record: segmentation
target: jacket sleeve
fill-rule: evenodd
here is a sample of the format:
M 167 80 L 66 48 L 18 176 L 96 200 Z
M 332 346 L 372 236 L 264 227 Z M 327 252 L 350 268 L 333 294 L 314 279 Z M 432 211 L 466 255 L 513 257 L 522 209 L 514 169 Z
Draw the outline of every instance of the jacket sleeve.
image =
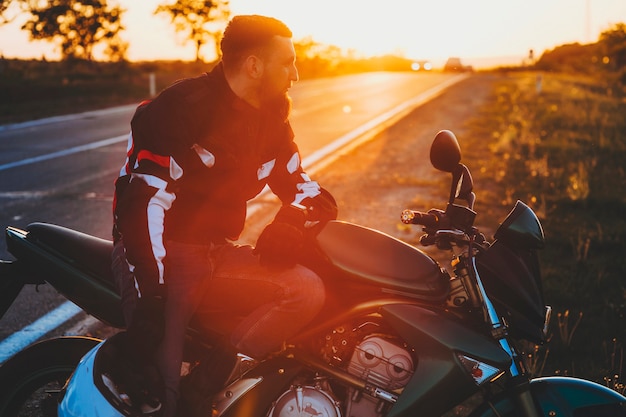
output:
M 293 134 L 289 122 L 284 125 L 288 132 L 285 136 L 286 139 L 281 146 L 277 154 L 276 163 L 268 180 L 268 184 L 274 193 L 277 195 L 284 205 L 290 205 L 300 208 L 305 208 L 304 203 L 306 199 L 313 198 L 320 194 L 320 187 L 318 183 L 312 180 L 303 169 L 301 163 L 301 157 L 297 146 L 293 139 Z
M 298 148 L 294 140 L 294 135 L 290 125 L 287 121 L 285 124 L 286 132 L 285 136 L 286 140 L 280 148 L 274 169 L 271 174 L 268 183 L 273 192 L 278 196 L 284 206 L 292 206 L 305 211 L 305 226 L 312 227 L 318 224 L 325 224 L 327 221 L 337 219 L 338 207 L 336 200 L 328 190 L 320 186 L 317 182 L 312 180 L 304 170 Z

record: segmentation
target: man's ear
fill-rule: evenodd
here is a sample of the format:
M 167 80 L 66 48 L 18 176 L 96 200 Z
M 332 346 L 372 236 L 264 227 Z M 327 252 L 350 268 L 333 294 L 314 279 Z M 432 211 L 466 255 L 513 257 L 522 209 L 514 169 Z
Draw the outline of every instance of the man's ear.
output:
M 251 55 L 246 58 L 245 64 L 245 68 L 248 75 L 249 76 L 254 79 L 258 79 L 262 76 L 264 67 L 263 62 L 260 58 L 254 55 Z

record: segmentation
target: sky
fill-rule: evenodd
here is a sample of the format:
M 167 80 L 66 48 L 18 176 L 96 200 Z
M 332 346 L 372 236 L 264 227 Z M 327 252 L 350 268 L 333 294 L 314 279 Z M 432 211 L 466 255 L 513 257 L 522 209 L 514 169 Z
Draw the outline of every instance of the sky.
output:
M 516 62 L 527 56 L 532 48 L 537 58 L 545 51 L 566 43 L 588 43 L 596 41 L 600 33 L 619 23 L 626 23 L 626 0 L 230 0 L 232 14 L 265 14 L 281 19 L 293 30 L 295 40 L 310 36 L 319 43 L 338 46 L 345 50 L 351 49 L 366 55 L 400 54 L 411 59 L 427 59 L 435 63 L 451 56 L 461 57 L 467 63 L 491 62 L 495 57 L 504 63 Z M 126 28 L 123 36 L 130 44 L 128 58 L 132 61 L 167 59 L 194 60 L 196 51 L 191 43 L 183 44 L 165 15 L 153 15 L 158 4 L 170 3 L 175 0 L 109 0 L 109 4 L 118 4 L 125 9 L 124 24 Z M 44 41 L 29 41 L 27 32 L 19 30 L 25 18 L 18 18 L 11 23 L 0 27 L 0 54 L 7 58 L 35 58 L 58 59 L 59 55 L 54 46 Z M 208 59 L 213 53 L 207 49 L 204 54 Z

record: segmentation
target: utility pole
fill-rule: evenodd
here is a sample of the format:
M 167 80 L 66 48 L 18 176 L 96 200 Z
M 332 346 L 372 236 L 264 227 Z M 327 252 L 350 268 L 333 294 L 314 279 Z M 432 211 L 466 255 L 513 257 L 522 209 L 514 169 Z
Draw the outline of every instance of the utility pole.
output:
M 585 18 L 586 22 L 585 26 L 586 28 L 585 41 L 586 43 L 590 43 L 592 42 L 591 35 L 591 0 L 585 0 L 586 2 L 586 9 Z

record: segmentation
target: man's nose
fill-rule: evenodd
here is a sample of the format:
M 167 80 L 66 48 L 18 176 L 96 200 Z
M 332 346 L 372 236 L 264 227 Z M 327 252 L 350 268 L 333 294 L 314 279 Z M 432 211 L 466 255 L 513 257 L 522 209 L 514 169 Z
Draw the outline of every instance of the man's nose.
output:
M 290 76 L 290 80 L 293 82 L 297 82 L 299 79 L 299 74 L 296 66 L 294 65 L 291 72 Z

